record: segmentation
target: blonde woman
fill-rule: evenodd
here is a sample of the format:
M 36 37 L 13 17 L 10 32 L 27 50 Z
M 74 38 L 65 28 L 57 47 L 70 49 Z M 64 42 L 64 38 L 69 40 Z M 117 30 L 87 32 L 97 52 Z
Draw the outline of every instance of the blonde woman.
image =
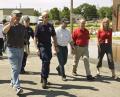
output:
M 108 18 L 104 18 L 101 24 L 100 30 L 99 28 L 97 35 L 98 43 L 98 56 L 97 71 L 97 75 L 100 75 L 100 67 L 102 67 L 102 60 L 104 56 L 105 53 L 107 56 L 108 64 L 110 71 L 111 69 L 112 74 L 112 78 L 116 79 L 115 69 L 114 64 L 112 52 L 112 30 L 109 25 L 109 19 Z

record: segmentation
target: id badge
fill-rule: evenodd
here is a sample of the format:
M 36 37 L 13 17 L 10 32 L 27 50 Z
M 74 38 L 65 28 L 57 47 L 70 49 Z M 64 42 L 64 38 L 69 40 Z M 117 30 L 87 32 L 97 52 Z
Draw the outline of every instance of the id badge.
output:
M 105 39 L 105 43 L 108 43 L 108 39 Z

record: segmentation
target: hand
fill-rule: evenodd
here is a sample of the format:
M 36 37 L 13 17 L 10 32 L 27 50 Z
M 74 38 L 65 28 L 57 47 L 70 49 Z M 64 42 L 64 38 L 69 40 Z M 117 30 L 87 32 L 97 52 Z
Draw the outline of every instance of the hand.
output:
M 16 21 L 16 18 L 15 17 L 11 17 L 10 24 L 12 26 L 13 26 L 15 21 Z
M 72 47 L 71 52 L 72 55 L 76 54 L 75 53 L 75 49 L 76 48 Z

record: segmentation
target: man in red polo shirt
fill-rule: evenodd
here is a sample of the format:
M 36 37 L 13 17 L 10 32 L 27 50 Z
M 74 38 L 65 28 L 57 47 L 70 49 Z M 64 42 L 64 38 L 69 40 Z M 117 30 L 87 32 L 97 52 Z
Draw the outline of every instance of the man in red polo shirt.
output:
M 72 34 L 72 38 L 75 46 L 74 48 L 74 52 L 75 56 L 74 54 L 74 60 L 73 71 L 72 71 L 74 76 L 78 75 L 77 74 L 76 70 L 77 71 L 78 64 L 80 57 L 82 57 L 84 62 L 86 72 L 87 78 L 87 80 L 94 80 L 94 77 L 92 77 L 89 64 L 89 54 L 88 47 L 90 36 L 89 37 L 89 32 L 85 27 L 86 21 L 83 19 L 81 19 L 80 22 L 80 27 L 74 30 Z

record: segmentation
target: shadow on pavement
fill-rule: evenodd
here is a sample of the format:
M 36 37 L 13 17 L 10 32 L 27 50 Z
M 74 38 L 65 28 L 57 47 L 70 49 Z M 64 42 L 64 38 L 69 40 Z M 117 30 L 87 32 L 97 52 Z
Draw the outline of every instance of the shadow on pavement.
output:
M 86 89 L 95 91 L 99 91 L 99 89 L 94 88 L 96 87 L 86 86 L 81 86 L 77 85 L 63 84 L 53 84 L 53 83 L 48 87 L 52 88 L 65 90 L 68 89 Z
M 112 82 L 110 81 L 115 81 L 120 82 L 120 78 L 114 79 L 110 76 L 106 76 L 100 75 L 102 76 L 95 76 L 95 80 L 93 81 L 91 82 L 95 82 L 94 81 L 97 82 L 107 83 L 110 84 Z M 86 78 L 86 76 L 82 75 L 79 75 L 75 77 L 76 76 L 68 76 L 67 74 L 68 80 L 69 81 L 85 81 L 90 82 L 92 81 L 88 81 Z M 71 79 L 68 78 L 73 78 Z M 81 78 L 79 77 L 81 76 Z
M 41 94 L 41 96 L 50 97 L 62 96 L 73 97 L 78 97 L 72 94 L 67 93 L 69 92 L 58 90 L 60 91 L 54 90 L 46 90 L 34 89 L 22 87 L 22 88 L 30 91 L 30 92 L 22 94 L 23 95 L 19 95 L 19 97 L 26 97 L 31 95 L 35 96 L 33 95 L 40 95 L 37 97 L 40 97 Z
M 38 84 L 32 81 L 27 81 L 21 80 L 19 81 L 23 84 L 30 84 L 35 85 Z M 0 80 L 0 84 L 10 83 L 10 80 Z

